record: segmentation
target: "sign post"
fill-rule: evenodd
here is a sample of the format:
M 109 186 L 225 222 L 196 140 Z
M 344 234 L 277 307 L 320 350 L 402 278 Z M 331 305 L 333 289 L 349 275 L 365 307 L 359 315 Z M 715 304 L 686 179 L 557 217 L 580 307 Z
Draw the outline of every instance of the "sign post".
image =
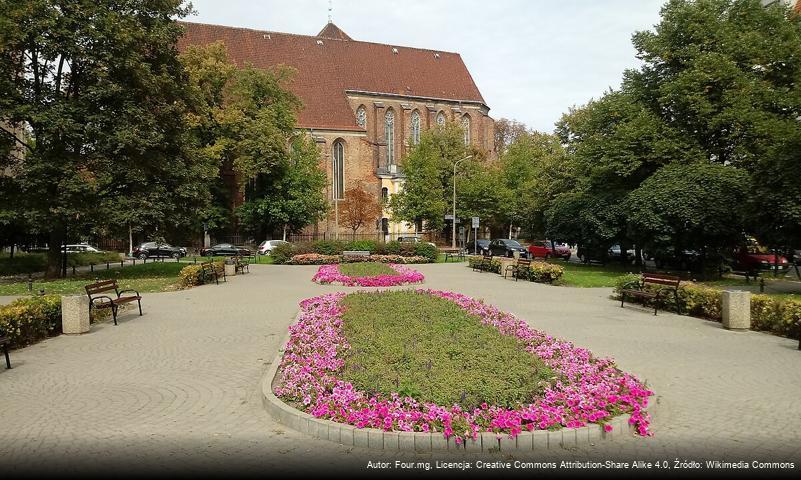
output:
M 478 254 L 477 253 L 477 231 L 479 227 L 479 217 L 475 216 L 477 217 L 472 217 L 472 227 L 474 230 L 474 255 Z

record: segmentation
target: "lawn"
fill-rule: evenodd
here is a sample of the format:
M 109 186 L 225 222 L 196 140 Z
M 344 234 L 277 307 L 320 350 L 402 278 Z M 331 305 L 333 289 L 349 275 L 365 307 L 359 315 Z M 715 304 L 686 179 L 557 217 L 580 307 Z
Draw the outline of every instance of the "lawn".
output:
M 107 270 L 98 270 L 93 273 L 85 272 L 63 279 L 34 281 L 32 286 L 33 293 L 37 293 L 42 289 L 48 294 L 76 294 L 85 293 L 84 286 L 94 282 L 96 278 L 103 279 L 117 278 L 121 289 L 134 289 L 140 292 L 157 292 L 177 289 L 178 273 L 187 264 L 176 262 L 154 262 L 150 263 Z M 19 282 L 0 283 L 0 295 L 25 295 L 29 293 L 27 280 Z
M 356 293 L 344 298 L 343 330 L 351 348 L 343 369 L 343 379 L 353 383 L 357 389 L 389 395 L 394 392 L 425 402 L 474 408 L 485 402 L 493 405 L 513 407 L 536 396 L 551 379 L 554 373 L 537 357 L 525 351 L 522 340 L 503 335 L 495 328 L 481 324 L 479 318 L 470 314 L 453 302 L 441 298 L 409 291 L 402 292 Z
M 564 269 L 564 276 L 559 280 L 558 284 L 565 286 L 587 288 L 606 287 L 611 288 L 616 286 L 616 280 L 621 276 L 636 270 L 634 266 L 613 264 L 601 265 L 589 265 L 560 261 L 551 261 L 549 262 L 559 265 Z
M 374 262 L 364 262 L 360 263 L 347 263 L 339 265 L 339 271 L 344 275 L 352 277 L 369 277 L 383 275 L 396 275 L 399 273 L 385 264 Z

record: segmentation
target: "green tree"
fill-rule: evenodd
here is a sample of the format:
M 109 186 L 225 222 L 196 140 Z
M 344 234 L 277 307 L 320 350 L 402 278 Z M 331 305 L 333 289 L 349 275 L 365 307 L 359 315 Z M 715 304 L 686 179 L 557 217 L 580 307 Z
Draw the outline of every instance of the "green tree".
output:
M 774 245 L 778 242 L 801 244 L 801 232 L 798 227 L 801 198 L 792 177 L 797 177 L 801 106 L 801 18 L 790 13 L 782 1 L 765 8 L 757 0 L 670 0 L 662 10 L 662 19 L 654 30 L 635 33 L 633 41 L 644 67 L 626 73 L 624 84 L 648 110 L 692 141 L 709 161 L 744 169 L 753 176 L 752 191 L 745 197 L 753 200 L 749 203 L 741 200 L 737 203 L 750 212 L 748 223 L 752 229 L 766 236 L 762 241 Z
M 687 249 L 699 251 L 703 258 L 725 253 L 727 247 L 737 242 L 742 237 L 744 214 L 744 209 L 733 208 L 748 192 L 749 175 L 743 170 L 706 161 L 700 161 L 688 164 L 674 163 L 662 168 L 643 182 L 641 186 L 629 194 L 625 201 L 627 220 L 641 236 L 643 246 L 655 251 L 669 250 L 677 253 Z
M 460 125 L 449 122 L 442 126 L 423 132 L 419 144 L 412 147 L 408 155 L 401 163 L 406 179 L 403 190 L 390 198 L 389 206 L 394 220 L 415 223 L 422 220 L 428 229 L 437 230 L 444 228 L 444 215 L 452 208 L 453 170 L 455 162 L 472 155 L 472 162 L 484 163 L 485 159 L 484 154 L 475 148 L 465 145 L 463 132 Z M 468 166 L 463 163 L 456 167 L 463 173 Z
M 189 12 L 180 0 L 76 1 L 33 0 L 25 2 L 0 1 L 0 119 L 25 128 L 30 134 L 23 139 L 11 129 L 0 126 L 0 132 L 25 150 L 19 174 L 13 177 L 12 188 L 22 193 L 16 209 L 49 231 L 48 276 L 59 275 L 60 247 L 67 233 L 85 232 L 88 226 L 102 221 L 112 210 L 116 199 L 151 191 L 160 208 L 150 214 L 165 221 L 182 212 L 206 193 L 192 181 L 194 160 L 185 153 L 186 84 L 175 46 L 182 30 L 175 20 Z

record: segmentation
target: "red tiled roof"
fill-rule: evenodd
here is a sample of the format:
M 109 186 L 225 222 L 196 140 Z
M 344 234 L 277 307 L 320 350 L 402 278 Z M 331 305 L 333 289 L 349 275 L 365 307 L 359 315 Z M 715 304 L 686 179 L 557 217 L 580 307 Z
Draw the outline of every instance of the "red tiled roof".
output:
M 181 22 L 186 32 L 177 45 L 180 51 L 191 45 L 206 45 L 222 39 L 227 47 L 229 58 L 237 65 L 251 64 L 258 68 L 267 68 L 283 64 L 298 70 L 290 86 L 291 90 L 302 99 L 304 106 L 298 117 L 299 126 L 306 128 L 361 130 L 344 94 L 347 90 L 444 99 L 486 104 L 459 54 L 446 52 L 348 40 L 281 33 L 207 24 Z M 329 23 L 319 34 L 348 37 L 334 25 Z

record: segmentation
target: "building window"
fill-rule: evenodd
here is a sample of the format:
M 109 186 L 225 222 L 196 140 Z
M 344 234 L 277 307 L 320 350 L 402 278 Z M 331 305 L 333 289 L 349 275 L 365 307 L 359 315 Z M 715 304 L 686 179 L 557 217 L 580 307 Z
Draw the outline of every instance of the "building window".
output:
M 444 126 L 446 122 L 445 114 L 443 112 L 439 112 L 436 117 L 436 123 L 440 126 Z
M 334 199 L 344 199 L 344 142 L 338 140 L 333 144 L 332 165 L 332 190 Z
M 391 109 L 386 112 L 385 117 L 385 140 L 387 147 L 387 165 L 394 165 L 394 113 Z
M 462 126 L 464 138 L 464 144 L 469 146 L 471 141 L 470 130 L 470 118 L 466 115 L 462 117 Z
M 388 192 L 388 188 L 386 187 L 382 187 L 381 193 L 382 197 L 382 200 L 386 201 L 387 200 L 388 200 L 389 193 Z
M 420 132 L 421 120 L 419 112 L 415 110 L 412 114 L 411 119 L 411 141 L 414 146 L 420 143 Z
M 356 115 L 357 119 L 357 123 L 360 127 L 365 128 L 366 126 L 367 121 L 367 117 L 366 110 L 364 106 L 360 106 L 357 110 Z

